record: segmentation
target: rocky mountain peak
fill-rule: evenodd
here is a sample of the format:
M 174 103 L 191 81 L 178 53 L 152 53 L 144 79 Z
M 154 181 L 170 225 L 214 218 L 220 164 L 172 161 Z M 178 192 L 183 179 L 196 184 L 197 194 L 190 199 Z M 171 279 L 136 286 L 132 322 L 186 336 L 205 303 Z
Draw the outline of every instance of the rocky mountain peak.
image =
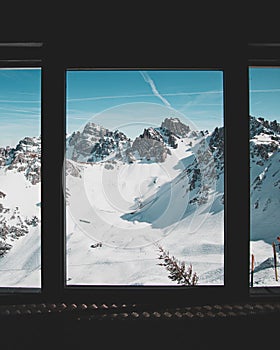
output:
M 131 147 L 126 150 L 126 155 L 129 162 L 134 162 L 137 158 L 144 159 L 151 161 L 160 162 L 164 162 L 168 154 L 170 154 L 170 150 L 167 147 L 162 136 L 158 131 L 153 128 L 144 129 L 144 133 L 135 139 Z
M 265 120 L 264 118 L 257 118 L 250 116 L 250 181 L 251 185 L 250 187 L 252 220 L 251 227 L 251 236 L 253 240 L 261 239 L 271 243 L 278 234 L 279 222 L 279 216 L 277 216 L 279 205 L 280 175 L 279 171 L 280 153 L 280 125 L 276 120 L 272 121 Z
M 254 138 L 254 137 L 263 133 L 270 135 L 279 136 L 280 132 L 280 124 L 276 120 L 272 121 L 267 120 L 261 117 L 257 118 L 256 117 L 250 116 L 250 138 Z
M 8 147 L 0 148 L 0 167 L 5 167 L 9 170 L 15 170 L 18 172 L 23 172 L 26 178 L 34 185 L 41 181 L 41 137 L 26 137 L 19 141 L 15 148 Z
M 180 138 L 182 138 L 187 137 L 189 132 L 190 132 L 190 127 L 187 125 L 181 122 L 179 118 L 169 117 L 171 118 L 165 118 L 161 125 L 161 129 L 166 136 L 168 136 L 171 134 L 172 134 Z
M 108 132 L 108 129 L 105 128 L 99 125 L 92 122 L 88 122 L 85 126 L 82 133 L 85 136 L 92 136 L 97 138 L 101 138 L 105 136 Z
M 256 163 L 262 166 L 264 161 L 268 160 L 275 152 L 279 150 L 280 142 L 280 124 L 276 120 L 272 121 L 265 120 L 264 118 L 257 118 L 250 116 L 250 148 L 251 158 L 259 157 L 260 158 Z
M 113 151 L 117 151 L 131 141 L 124 133 L 123 133 L 118 130 L 111 131 L 101 126 L 91 122 L 88 122 L 85 126 L 82 132 L 77 131 L 72 133 L 68 140 L 67 151 L 67 157 L 72 160 L 82 162 L 93 162 L 102 160 L 106 157 L 110 155 Z
M 145 128 L 142 134 L 138 137 L 142 138 L 151 139 L 161 142 L 165 141 L 160 133 L 160 132 L 155 129 L 151 127 L 147 128 L 147 129 Z

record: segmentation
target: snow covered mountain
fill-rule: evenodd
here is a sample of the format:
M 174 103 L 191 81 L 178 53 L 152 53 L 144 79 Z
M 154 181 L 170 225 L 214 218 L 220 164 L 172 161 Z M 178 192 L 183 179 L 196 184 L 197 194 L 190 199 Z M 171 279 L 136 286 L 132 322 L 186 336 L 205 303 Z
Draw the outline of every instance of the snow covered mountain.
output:
M 78 131 L 73 133 L 67 138 L 66 145 L 66 158 L 78 162 L 82 162 L 86 163 L 113 160 L 118 160 L 127 161 L 131 163 L 138 160 L 144 160 L 159 162 L 164 162 L 168 154 L 171 155 L 170 148 L 177 148 L 178 144 L 178 140 L 187 137 L 192 138 L 196 138 L 200 135 L 195 131 L 191 131 L 189 127 L 181 122 L 178 118 L 165 118 L 160 127 L 156 128 L 149 127 L 143 130 L 143 133 L 136 137 L 134 141 L 132 140 L 119 130 L 111 131 L 100 125 L 90 122 L 86 124 L 82 132 Z
M 40 209 L 41 203 L 40 193 L 41 185 L 41 141 L 40 137 L 26 137 L 20 141 L 15 148 L 0 148 L 0 272 L 0 286 L 4 286 L 8 287 L 13 286 L 29 286 L 40 287 L 40 253 L 41 213 Z
M 277 243 L 276 237 L 280 235 L 280 217 L 279 215 L 280 201 L 280 124 L 276 121 L 269 121 L 262 118 L 257 118 L 250 116 L 250 187 L 251 209 L 251 253 L 255 256 L 256 266 L 254 281 L 256 286 L 262 286 L 279 285 L 279 282 L 275 281 L 274 272 L 272 242 Z
M 78 131 L 71 134 L 68 138 L 66 142 L 66 158 L 69 159 L 80 162 L 94 162 L 102 160 L 107 157 L 113 152 L 114 154 L 119 153 L 124 149 L 129 147 L 131 140 L 125 136 L 122 132 L 116 131 L 113 132 L 101 126 L 91 122 L 88 122 L 85 126 L 82 132 Z
M 111 131 L 93 123 L 88 123 L 82 131 L 74 133 L 67 138 L 65 166 L 66 178 L 67 274 L 68 284 L 104 284 L 157 285 L 172 284 L 165 269 L 158 265 L 158 244 L 177 258 L 192 265 L 199 278 L 198 285 L 223 284 L 224 242 L 224 128 L 215 128 L 212 132 L 192 130 L 178 119 L 165 117 L 157 128 L 146 127 L 139 136 L 132 140 L 119 130 Z M 7 147 L 0 150 L 0 286 L 40 286 L 40 260 L 41 200 L 40 196 L 41 178 L 41 137 L 26 137 L 14 148 Z M 280 177 L 279 162 L 280 125 L 276 121 L 270 122 L 262 118 L 250 117 L 251 227 L 251 252 L 255 257 L 254 285 L 278 285 L 274 277 L 271 244 L 279 234 Z
M 7 171 L 14 169 L 18 172 L 23 172 L 27 180 L 29 180 L 33 185 L 39 183 L 41 180 L 41 137 L 26 137 L 20 141 L 15 148 L 11 148 L 8 146 L 5 148 L 0 148 L 0 168 L 6 167 Z
M 280 218 L 279 214 L 280 202 L 280 169 L 279 165 L 280 159 L 280 124 L 275 121 L 270 122 L 261 118 L 255 118 L 251 117 L 250 122 L 250 161 L 251 183 L 250 185 L 252 226 L 251 233 L 252 240 L 262 239 L 271 244 L 280 233 Z
M 177 118 L 165 118 L 158 128 L 146 128 L 135 140 L 127 142 L 127 137 L 123 136 L 126 145 L 112 147 L 112 151 L 101 159 L 88 157 L 86 162 L 77 162 L 72 158 L 72 153 L 66 150 L 66 156 L 71 157 L 66 162 L 67 173 L 66 180 L 67 214 L 67 271 L 69 283 L 112 284 L 171 284 L 166 273 L 157 263 L 157 245 L 160 241 L 166 249 L 170 249 L 178 258 L 195 260 L 201 284 L 223 284 L 223 205 L 224 195 L 223 184 L 224 180 L 223 171 L 223 128 L 217 128 L 211 133 L 192 130 Z M 98 130 L 104 129 L 98 125 Z
M 156 191 L 154 195 L 148 197 L 145 201 L 141 202 L 140 208 L 133 213 L 125 214 L 124 218 L 128 220 L 133 220 L 155 222 L 159 225 L 158 218 L 158 213 L 161 212 L 170 201 L 171 192 L 175 192 L 176 204 L 176 213 L 180 213 L 180 218 L 174 213 L 170 215 L 161 216 L 165 223 L 164 225 L 169 225 L 185 218 L 189 216 L 191 212 L 195 211 L 200 205 L 210 203 L 214 200 L 213 193 L 215 193 L 216 198 L 223 206 L 223 197 L 222 184 L 220 184 L 218 193 L 217 191 L 217 182 L 220 177 L 223 180 L 224 157 L 223 159 L 223 128 L 216 128 L 211 136 L 205 138 L 201 135 L 199 138 L 195 133 L 195 146 L 193 146 L 191 152 L 193 157 L 189 157 L 180 159 L 182 171 L 174 178 Z M 181 210 L 178 211 L 177 205 L 181 200 Z M 185 166 L 184 163 L 188 158 L 189 163 Z M 172 155 L 170 149 L 168 154 Z M 177 139 L 175 144 L 178 146 Z M 173 137 L 178 139 L 178 136 Z M 176 151 L 171 151 L 176 154 Z
M 192 130 L 177 118 L 165 118 L 158 128 L 146 128 L 135 140 L 127 142 L 121 148 L 115 147 L 110 154 L 94 162 L 92 158 L 86 163 L 72 162 L 68 164 L 67 189 L 68 212 L 67 221 L 67 254 L 69 283 L 110 284 L 170 284 L 163 270 L 158 270 L 156 248 L 158 242 L 178 258 L 191 262 L 199 276 L 199 284 L 223 284 L 223 264 L 224 176 L 224 128 L 215 128 L 213 132 Z M 279 148 L 280 126 L 276 121 L 270 122 L 262 118 L 250 117 L 251 225 L 251 252 L 256 258 L 255 285 L 278 285 L 274 277 L 271 244 L 279 234 L 280 176 L 279 166 L 280 158 Z M 93 267 L 97 267 L 93 275 L 91 271 Z

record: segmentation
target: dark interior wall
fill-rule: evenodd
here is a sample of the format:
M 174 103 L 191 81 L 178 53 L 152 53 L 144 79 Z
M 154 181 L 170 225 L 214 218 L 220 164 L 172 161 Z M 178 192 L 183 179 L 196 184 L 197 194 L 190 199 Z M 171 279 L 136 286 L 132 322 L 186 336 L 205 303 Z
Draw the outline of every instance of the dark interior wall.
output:
M 155 9 L 151 9 L 150 5 L 132 3 L 125 8 L 118 4 L 110 5 L 104 2 L 102 10 L 94 4 L 89 7 L 78 3 L 63 5 L 59 8 L 58 4 L 49 5 L 42 3 L 38 3 L 32 7 L 25 3 L 18 6 L 11 4 L 9 9 L 2 8 L 0 42 L 43 42 L 57 60 L 74 60 L 87 56 L 96 66 L 113 67 L 123 66 L 132 67 L 181 67 L 194 59 L 208 59 L 214 62 L 223 59 L 229 62 L 247 58 L 247 44 L 251 42 L 269 43 L 280 42 L 279 32 L 272 27 L 276 24 L 272 17 L 268 26 L 265 21 L 270 16 L 260 11 L 257 17 L 249 10 L 232 8 L 227 4 L 227 9 L 214 8 L 203 9 L 201 2 L 193 10 L 188 3 L 183 8 L 182 4 L 171 6 L 161 4 Z M 87 342 L 93 345 L 133 347 L 138 344 L 149 347 L 168 345 L 185 346 L 190 345 L 200 349 L 225 348 L 224 343 L 238 345 L 242 344 L 245 340 L 256 346 L 277 343 L 279 315 L 258 317 L 260 318 L 226 319 L 189 322 L 122 322 L 94 322 L 82 323 L 62 320 L 58 317 L 39 322 L 36 320 L 1 320 L 1 343 L 14 348 L 40 348 L 44 346 L 61 345 L 77 347 Z

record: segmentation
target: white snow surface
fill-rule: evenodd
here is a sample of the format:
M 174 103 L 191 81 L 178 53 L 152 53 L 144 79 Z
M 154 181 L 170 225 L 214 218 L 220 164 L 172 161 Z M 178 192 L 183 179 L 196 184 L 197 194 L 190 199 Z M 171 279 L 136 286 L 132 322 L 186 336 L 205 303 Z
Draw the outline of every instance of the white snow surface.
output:
M 272 243 L 279 244 L 276 237 L 280 235 L 280 218 L 279 214 L 280 202 L 280 170 L 279 166 L 280 162 L 279 135 L 276 131 L 266 127 L 263 132 L 258 133 L 250 140 L 251 144 L 250 173 L 251 184 L 250 189 L 251 214 L 250 251 L 250 270 L 251 268 L 251 258 L 253 253 L 255 261 L 255 266 L 253 279 L 254 283 L 254 287 L 269 287 L 280 286 L 280 279 L 276 280 L 274 258 Z M 277 276 L 280 272 L 279 265 L 280 256 L 279 255 L 279 246 L 276 246 L 276 266 Z M 261 156 L 257 151 L 258 147 L 262 147 L 263 150 L 267 149 L 267 156 Z M 256 119 L 254 123 L 261 120 Z
M 168 271 L 160 265 L 158 244 L 181 261 L 185 261 L 187 265 L 192 264 L 193 270 L 199 277 L 199 285 L 220 285 L 224 283 L 224 248 L 223 205 L 221 201 L 223 186 L 223 175 L 210 189 L 208 201 L 203 205 L 189 204 L 192 194 L 187 190 L 189 178 L 183 168 L 194 161 L 194 155 L 189 146 L 189 138 L 180 141 L 177 149 L 172 149 L 172 156 L 168 156 L 164 163 L 152 163 L 140 161 L 130 164 L 116 161 L 111 168 L 106 168 L 106 162 L 83 164 L 75 163 L 81 170 L 81 178 L 68 175 L 66 179 L 66 187 L 70 195 L 67 199 L 67 284 L 119 285 L 178 285 L 168 278 Z M 92 248 L 99 241 L 101 246 Z
M 198 285 L 222 285 L 224 281 L 224 209 L 223 204 L 224 180 L 222 174 L 216 182 L 209 183 L 208 200 L 203 204 L 189 203 L 198 194 L 197 189 L 186 191 L 189 178 L 184 169 L 191 165 L 195 157 L 194 150 L 200 139 L 196 138 L 187 138 L 179 140 L 177 149 L 171 149 L 172 156 L 168 155 L 165 162 L 159 163 L 138 160 L 131 164 L 113 159 L 114 155 L 110 153 L 110 162 L 86 163 L 81 164 L 68 160 L 76 167 L 80 169 L 81 178 L 67 175 L 66 187 L 68 191 L 66 211 L 67 217 L 66 241 L 67 265 L 67 284 L 114 285 L 178 285 L 168 278 L 168 271 L 160 265 L 158 245 L 160 245 L 173 256 L 180 260 L 192 265 L 199 278 Z M 280 186 L 279 169 L 280 155 L 279 150 L 268 153 L 268 159 L 264 161 L 260 156 L 255 156 L 251 162 L 251 213 L 254 219 L 251 223 L 250 258 L 253 253 L 255 260 L 254 273 L 254 286 L 280 286 L 279 278 L 276 282 L 272 246 L 272 242 L 280 235 L 279 226 Z M 28 234 L 18 238 L 8 237 L 6 242 L 12 245 L 11 251 L 0 257 L 0 287 L 41 287 L 41 227 L 40 223 L 35 227 L 30 226 Z M 0 204 L 12 211 L 17 210 L 21 219 L 30 218 L 35 215 L 41 220 L 40 199 L 40 183 L 33 185 L 26 178 L 23 173 L 0 167 L 0 191 L 6 194 L 6 198 L 0 198 Z M 269 144 L 272 138 L 263 133 L 251 140 L 257 145 Z M 0 220 L 9 219 L 8 214 L 1 212 Z M 279 247 L 277 246 L 277 267 L 279 275 Z M 14 224 L 14 219 L 10 219 L 9 224 Z
M 39 225 L 35 227 L 29 225 L 29 232 L 25 235 L 18 238 L 7 237 L 6 242 L 12 245 L 11 250 L 5 255 L 0 257 L 0 287 L 30 287 L 39 288 L 41 284 L 41 226 L 39 220 Z M 30 218 L 35 215 L 41 220 L 40 202 L 41 190 L 41 184 L 32 185 L 26 178 L 23 172 L 19 172 L 12 170 L 7 170 L 3 166 L 0 170 L 0 191 L 6 194 L 6 198 L 0 198 L 0 202 L 4 208 L 9 208 L 12 212 L 16 209 L 21 219 Z M 0 213 L 0 220 L 9 218 L 8 214 Z M 9 225 L 15 224 L 11 218 L 8 222 Z
M 280 249 L 276 248 L 276 258 L 277 256 L 276 270 L 275 268 L 272 245 L 267 243 L 262 240 L 255 241 L 251 241 L 250 246 L 251 256 L 253 253 L 255 262 L 254 266 L 253 281 L 253 286 L 256 287 L 280 287 L 280 273 L 279 254 L 279 250 Z M 252 273 L 251 266 L 252 261 L 250 256 L 250 273 Z M 278 280 L 275 279 L 277 275 Z

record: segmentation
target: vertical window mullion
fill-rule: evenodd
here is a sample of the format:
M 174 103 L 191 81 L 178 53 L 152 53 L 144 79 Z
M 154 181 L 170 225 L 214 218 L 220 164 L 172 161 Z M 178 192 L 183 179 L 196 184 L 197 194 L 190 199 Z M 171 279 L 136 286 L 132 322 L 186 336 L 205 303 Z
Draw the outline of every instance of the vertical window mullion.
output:
M 42 115 L 42 133 L 43 145 L 42 149 L 43 179 L 42 194 L 43 226 L 42 251 L 42 263 L 43 267 L 42 280 L 43 293 L 47 299 L 55 300 L 60 297 L 63 289 L 64 273 L 64 246 L 63 223 L 63 209 L 62 168 L 64 152 L 64 139 L 63 135 L 64 125 L 64 71 L 61 67 L 58 57 L 52 55 L 55 50 L 48 46 L 43 69 L 43 92 Z
M 237 57 L 237 61 L 231 63 L 226 73 L 225 102 L 225 111 L 226 117 L 225 122 L 226 180 L 226 224 L 227 230 L 225 238 L 226 279 L 225 284 L 232 299 L 237 300 L 245 300 L 248 296 L 249 286 L 248 282 L 249 260 L 249 163 L 248 134 L 249 127 L 248 116 L 248 91 L 247 68 L 246 62 L 241 57 Z

